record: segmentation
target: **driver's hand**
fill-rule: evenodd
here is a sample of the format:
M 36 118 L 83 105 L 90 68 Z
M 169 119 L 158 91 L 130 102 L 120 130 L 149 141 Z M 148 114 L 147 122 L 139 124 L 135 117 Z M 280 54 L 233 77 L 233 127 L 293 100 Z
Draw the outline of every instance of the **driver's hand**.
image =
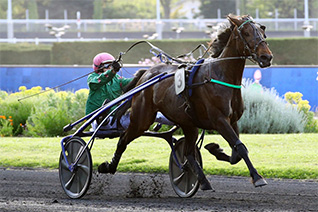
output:
M 121 66 L 119 62 L 115 61 L 113 61 L 111 65 L 113 68 L 113 69 L 116 73 L 120 70 Z

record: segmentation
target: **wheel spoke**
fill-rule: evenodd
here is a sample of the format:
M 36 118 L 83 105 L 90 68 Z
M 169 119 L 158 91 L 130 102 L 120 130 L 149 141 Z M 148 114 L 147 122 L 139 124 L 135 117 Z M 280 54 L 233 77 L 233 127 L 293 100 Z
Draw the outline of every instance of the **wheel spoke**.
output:
M 69 170 L 68 166 L 64 158 L 61 160 L 61 167 L 66 170 Z
M 70 143 L 67 149 L 68 155 L 69 157 L 72 161 L 71 162 L 75 161 L 74 160 L 73 156 L 74 157 L 73 153 L 74 151 L 74 142 L 70 142 Z
M 87 176 L 89 173 L 89 167 L 83 164 L 77 164 L 77 167 L 84 171 Z
M 190 189 L 191 191 L 191 187 L 189 190 L 189 183 L 188 185 L 189 181 L 188 172 L 187 174 L 186 172 L 185 177 L 184 183 L 185 182 L 184 192 L 187 194 Z
M 182 179 L 185 174 L 183 171 L 181 174 L 173 179 L 173 183 L 176 185 L 178 185 L 181 181 L 182 183 Z
M 81 191 L 81 187 L 82 189 L 81 184 L 81 180 L 79 175 L 77 175 L 77 193 L 80 193 Z
M 182 150 L 176 151 L 176 155 L 180 164 L 182 164 L 184 160 L 183 147 L 182 145 L 180 149 Z
M 65 183 L 65 188 L 69 190 L 73 182 L 75 175 L 75 173 L 73 173 L 71 177 L 67 183 Z
M 81 151 L 82 153 L 83 146 L 80 146 L 79 150 L 78 150 L 74 160 L 75 162 L 80 156 Z

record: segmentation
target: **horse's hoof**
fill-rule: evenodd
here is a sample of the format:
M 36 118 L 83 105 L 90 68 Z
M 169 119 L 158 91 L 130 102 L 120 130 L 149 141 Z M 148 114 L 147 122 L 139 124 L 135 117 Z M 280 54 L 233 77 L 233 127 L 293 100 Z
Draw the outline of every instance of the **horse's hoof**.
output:
M 260 187 L 264 186 L 268 184 L 264 178 L 261 178 L 256 181 L 254 182 L 253 183 L 255 187 Z
M 204 148 L 207 149 L 210 153 L 214 155 L 218 153 L 224 151 L 218 146 L 220 145 L 213 143 L 211 143 L 206 145 L 205 144 Z
M 115 170 L 114 170 L 108 162 L 105 162 L 101 164 L 98 166 L 98 172 L 101 173 L 109 173 L 113 174 L 117 171 Z
M 214 192 L 214 190 L 211 185 L 207 179 L 205 179 L 205 181 L 204 179 L 202 183 L 200 183 L 200 189 L 203 190 L 213 190 Z

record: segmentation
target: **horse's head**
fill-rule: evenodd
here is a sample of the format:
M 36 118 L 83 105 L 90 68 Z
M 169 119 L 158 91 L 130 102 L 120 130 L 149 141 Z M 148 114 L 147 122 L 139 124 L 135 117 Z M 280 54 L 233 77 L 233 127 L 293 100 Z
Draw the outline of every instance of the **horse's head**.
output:
M 258 63 L 261 68 L 267 67 L 271 65 L 271 61 L 273 57 L 272 53 L 268 47 L 267 43 L 265 39 L 266 38 L 265 31 L 265 26 L 255 23 L 252 17 L 248 16 L 235 16 L 230 14 L 228 17 L 229 21 L 235 26 L 233 31 L 235 35 L 238 39 L 241 44 L 237 46 L 238 50 L 243 52 L 244 55 L 248 56 L 252 56 L 252 59 Z

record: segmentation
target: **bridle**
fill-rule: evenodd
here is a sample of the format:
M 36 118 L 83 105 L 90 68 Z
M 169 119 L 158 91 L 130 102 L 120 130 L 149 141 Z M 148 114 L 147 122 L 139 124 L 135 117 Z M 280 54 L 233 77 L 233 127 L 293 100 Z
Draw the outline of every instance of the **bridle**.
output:
M 256 51 L 259 45 L 264 42 L 267 46 L 268 45 L 262 33 L 256 28 L 255 23 L 252 19 L 247 19 L 247 20 L 243 22 L 240 26 L 236 27 L 236 32 L 238 33 L 239 37 L 242 41 L 244 45 L 244 52 L 243 52 L 246 56 L 246 49 L 248 53 L 248 55 L 252 56 L 251 60 L 254 62 L 260 63 L 259 62 L 259 60 L 256 54 Z M 248 24 L 253 28 L 254 36 L 254 42 L 255 44 L 253 50 L 250 46 L 249 43 L 242 34 L 242 30 L 244 26 L 244 25 Z

